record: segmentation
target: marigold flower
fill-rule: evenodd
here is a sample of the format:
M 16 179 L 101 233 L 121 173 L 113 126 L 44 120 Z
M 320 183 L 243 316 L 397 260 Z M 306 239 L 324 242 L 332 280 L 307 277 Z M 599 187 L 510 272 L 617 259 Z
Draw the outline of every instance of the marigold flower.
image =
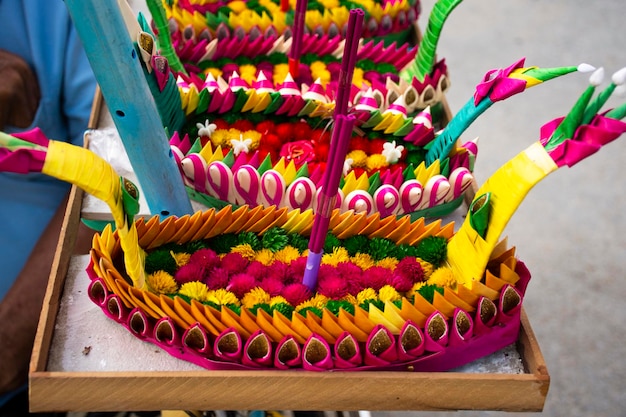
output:
M 148 275 L 145 279 L 149 289 L 153 292 L 157 294 L 172 294 L 176 292 L 178 288 L 178 286 L 172 275 L 164 271 L 160 270 Z
M 206 300 L 208 295 L 209 291 L 208 287 L 203 283 L 198 281 L 192 281 L 182 285 L 179 291 L 179 294 L 186 296 L 190 298 L 195 299 L 201 302 Z

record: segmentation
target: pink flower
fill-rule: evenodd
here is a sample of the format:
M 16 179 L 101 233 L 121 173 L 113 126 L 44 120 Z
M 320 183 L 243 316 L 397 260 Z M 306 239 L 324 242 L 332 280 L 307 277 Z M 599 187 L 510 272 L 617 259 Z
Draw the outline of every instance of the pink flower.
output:
M 221 262 L 221 268 L 225 269 L 229 274 L 233 274 L 243 272 L 250 262 L 239 253 L 229 253 L 222 257 Z
M 224 288 L 228 285 L 229 279 L 229 272 L 222 268 L 218 267 L 210 271 L 205 278 L 204 282 L 208 288 L 213 290 L 216 289 Z
M 291 305 L 296 306 L 310 298 L 312 294 L 308 287 L 301 283 L 295 283 L 284 287 L 281 294 Z
M 201 265 L 197 264 L 188 263 L 177 270 L 174 276 L 175 281 L 180 285 L 193 281 L 203 281 L 205 269 Z
M 494 69 L 487 72 L 484 77 L 482 82 L 477 85 L 474 97 L 474 104 L 476 105 L 487 97 L 493 102 L 500 101 L 525 90 L 526 86 L 526 81 L 519 79 L 509 78 L 510 73 L 514 70 L 523 67 L 525 59 L 523 58 L 506 68 L 502 69 Z
M 320 268 L 320 273 L 318 276 L 318 286 L 317 291 L 321 294 L 331 299 L 339 299 L 343 297 L 348 294 L 348 286 L 346 282 L 342 279 L 340 275 L 335 272 L 321 273 L 322 268 Z
M 394 273 L 394 275 L 397 275 L 408 280 L 412 283 L 420 282 L 424 280 L 424 272 L 421 265 L 415 257 L 410 257 L 410 256 L 402 259 L 396 266 Z
M 230 282 L 226 289 L 234 293 L 238 298 L 243 298 L 244 294 L 251 290 L 257 286 L 257 281 L 254 276 L 250 275 L 246 273 L 242 273 L 234 275 L 230 278 Z
M 208 272 L 214 268 L 219 265 L 220 261 L 219 256 L 212 249 L 204 248 L 206 249 L 201 249 L 195 252 L 191 255 L 189 260 L 189 264 L 194 264 L 198 265 Z

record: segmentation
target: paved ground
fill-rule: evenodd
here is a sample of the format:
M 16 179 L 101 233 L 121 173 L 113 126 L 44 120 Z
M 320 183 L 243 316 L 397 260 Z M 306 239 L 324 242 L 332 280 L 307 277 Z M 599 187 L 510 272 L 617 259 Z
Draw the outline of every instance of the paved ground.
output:
M 551 175 L 532 190 L 508 226 L 509 242 L 518 246 L 518 256 L 527 263 L 533 275 L 525 301 L 526 309 L 546 360 L 551 378 L 551 386 L 542 416 L 626 416 L 626 335 L 625 331 L 626 311 L 622 304 L 626 298 L 626 198 L 621 169 L 626 153 L 626 136 L 570 169 L 564 168 Z M 547 67 L 574 65 L 584 62 L 604 67 L 608 77 L 626 64 L 625 34 L 626 1 L 620 0 L 583 1 L 579 0 L 522 0 L 512 1 L 490 0 L 467 0 L 458 6 L 446 23 L 438 54 L 446 58 L 450 71 L 452 86 L 447 96 L 453 113 L 470 98 L 473 88 L 487 70 L 510 65 L 518 58 L 526 57 L 526 64 Z M 500 165 L 538 139 L 538 131 L 542 124 L 560 115 L 566 114 L 587 85 L 588 75 L 571 74 L 527 91 L 507 101 L 496 104 L 473 125 L 466 137 L 480 136 L 476 175 L 481 183 Z M 374 417 L 469 416 L 512 416 L 508 413 L 467 411 L 455 413 L 373 413 Z M 424 12 L 429 12 L 434 1 L 423 0 Z M 424 13 L 420 23 L 424 28 L 427 20 Z M 612 107 L 626 99 L 611 101 Z

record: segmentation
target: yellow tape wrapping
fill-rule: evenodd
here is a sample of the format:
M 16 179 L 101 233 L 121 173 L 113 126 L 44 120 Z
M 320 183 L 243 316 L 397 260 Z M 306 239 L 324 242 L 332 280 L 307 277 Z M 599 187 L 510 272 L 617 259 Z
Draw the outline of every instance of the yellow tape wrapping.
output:
M 119 176 L 111 166 L 102 158 L 88 150 L 65 143 L 50 140 L 47 155 L 42 169 L 42 173 L 76 185 L 88 193 L 104 201 L 109 206 L 120 237 L 120 242 L 124 253 L 126 269 L 133 282 L 134 286 L 142 288 L 145 283 L 144 263 L 145 257 L 144 251 L 139 247 L 137 233 L 134 222 L 128 225 L 123 207 Z
M 453 236 L 448 245 L 448 262 L 462 285 L 471 286 L 471 282 L 482 278 L 491 254 L 499 241 L 508 222 L 532 187 L 552 172 L 558 168 L 541 144 L 537 142 L 510 160 L 491 176 L 476 193 L 477 197 L 487 193 L 491 193 L 490 216 L 486 235 L 483 240 L 471 226 L 468 215 L 463 223 L 459 231 Z

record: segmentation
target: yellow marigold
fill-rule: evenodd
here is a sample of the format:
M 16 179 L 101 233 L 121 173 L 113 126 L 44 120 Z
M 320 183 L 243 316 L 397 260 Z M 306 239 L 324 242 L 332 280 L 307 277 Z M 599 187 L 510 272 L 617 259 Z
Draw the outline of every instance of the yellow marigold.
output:
M 239 72 L 240 78 L 244 80 L 250 85 L 256 80 L 256 68 L 254 65 L 248 64 L 244 64 L 239 67 Z
M 284 248 L 274 253 L 275 260 L 285 263 L 290 263 L 295 260 L 299 258 L 301 255 L 298 249 L 289 245 Z
M 234 139 L 237 140 L 241 140 L 242 133 L 239 129 L 233 128 L 229 128 L 228 131 L 228 142 L 230 146 L 230 141 Z
M 428 284 L 436 285 L 442 287 L 449 287 L 455 289 L 457 282 L 457 280 L 451 268 L 447 267 L 441 267 L 433 271 L 430 277 L 427 281 Z
M 319 61 L 315 61 L 310 65 L 311 75 L 313 80 L 319 79 L 323 86 L 326 86 L 327 83 L 331 81 L 331 74 L 328 70 L 325 63 Z
M 432 274 L 434 270 L 434 266 L 430 263 L 421 259 L 422 258 L 416 258 L 416 259 L 420 264 L 422 268 L 424 275 L 424 279 L 427 280 Z
M 323 254 L 321 263 L 330 265 L 335 266 L 342 262 L 347 262 L 351 259 L 346 249 L 342 247 L 333 248 L 333 253 Z
M 249 309 L 258 304 L 264 304 L 269 303 L 270 299 L 270 295 L 266 291 L 259 287 L 255 287 L 244 295 L 241 301 L 242 306 Z
M 223 73 L 221 69 L 212 67 L 211 67 L 204 70 L 204 73 L 208 75 L 209 73 L 216 79 L 217 79 L 222 76 Z
M 295 310 L 299 311 L 307 307 L 313 307 L 321 309 L 325 306 L 329 299 L 325 296 L 320 294 L 317 294 L 308 300 L 298 305 Z
M 390 270 L 394 270 L 399 262 L 397 258 L 387 257 L 380 260 L 376 263 L 376 266 L 382 267 Z
M 353 74 L 353 79 L 352 83 L 357 86 L 361 87 L 364 81 L 363 77 L 364 73 L 363 69 L 359 68 L 355 68 Z
M 246 139 L 251 139 L 252 141 L 249 147 L 249 151 L 255 150 L 259 147 L 262 136 L 263 135 L 259 132 L 255 130 L 250 130 L 243 132 L 243 138 Z
M 157 294 L 171 294 L 176 292 L 178 288 L 177 284 L 172 275 L 164 271 L 160 270 L 148 275 L 145 279 L 149 289 L 153 292 Z
M 375 261 L 373 260 L 369 254 L 363 253 L 358 253 L 351 257 L 351 261 L 365 271 L 366 270 L 374 266 L 375 265 Z
M 209 290 L 207 286 L 203 283 L 198 281 L 192 281 L 186 283 L 182 285 L 179 291 L 180 294 L 197 300 L 202 302 L 206 300 Z
M 372 288 L 365 288 L 358 293 L 356 297 L 357 304 L 361 304 L 367 300 L 375 299 L 379 298 L 378 297 L 377 291 Z
M 382 168 L 388 166 L 388 162 L 385 156 L 381 154 L 375 154 L 368 157 L 367 156 L 366 166 L 368 170 L 372 170 Z
M 273 296 L 269 301 L 269 305 L 272 306 L 282 303 L 289 304 L 289 302 L 282 296 Z
M 413 285 L 408 294 L 412 294 L 417 291 L 424 286 L 427 285 L 426 282 L 418 282 Z
M 226 147 L 230 146 L 230 138 L 229 131 L 225 129 L 216 129 L 213 133 L 210 138 L 211 142 L 215 147 L 219 146 Z
M 260 251 L 256 252 L 255 260 L 256 260 L 262 264 L 267 266 L 272 264 L 274 262 L 275 258 L 274 259 L 274 254 L 271 250 L 267 249 L 261 249 Z
M 256 259 L 256 253 L 250 244 L 241 244 L 235 246 L 231 248 L 231 252 L 236 253 L 238 253 L 248 260 L 252 261 Z
M 230 304 L 241 305 L 239 300 L 234 293 L 224 289 L 218 289 L 216 290 L 212 290 L 207 293 L 206 300 L 214 303 L 220 305 L 225 305 Z
M 171 250 L 170 253 L 172 257 L 175 261 L 178 267 L 179 267 L 183 266 L 187 264 L 191 256 L 189 253 L 175 253 Z
M 277 84 L 281 84 L 284 82 L 287 75 L 289 71 L 289 66 L 285 63 L 281 63 L 283 64 L 278 64 L 274 66 L 273 81 L 275 85 Z
M 358 149 L 352 151 L 348 153 L 346 158 L 349 158 L 353 160 L 352 167 L 357 167 L 364 168 L 366 167 L 367 159 L 367 155 L 365 151 Z
M 379 291 L 378 298 L 382 301 L 384 302 L 389 301 L 395 301 L 401 299 L 401 295 L 398 292 L 393 286 L 389 285 L 384 285 Z

